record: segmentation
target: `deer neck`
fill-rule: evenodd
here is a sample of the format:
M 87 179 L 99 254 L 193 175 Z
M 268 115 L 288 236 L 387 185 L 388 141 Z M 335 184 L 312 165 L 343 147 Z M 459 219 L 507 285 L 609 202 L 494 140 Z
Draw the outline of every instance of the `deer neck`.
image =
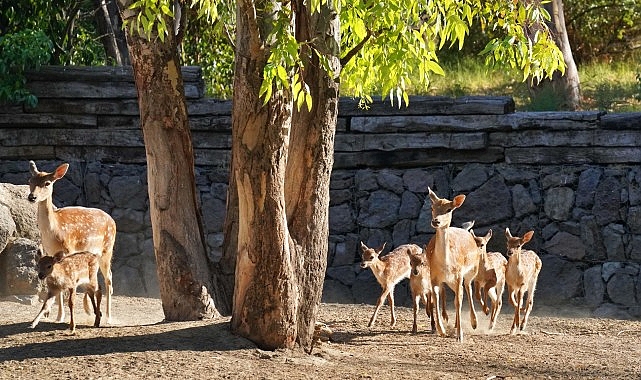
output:
M 377 279 L 380 282 L 382 278 L 382 275 L 386 267 L 385 263 L 379 259 L 376 259 L 370 266 L 374 275 Z
M 37 216 L 37 221 L 41 234 L 45 235 L 50 234 L 57 229 L 58 225 L 53 204 L 51 197 L 49 197 L 44 200 L 38 203 Z M 43 240 L 47 237 L 43 236 Z
M 437 257 L 442 257 L 446 262 L 451 257 L 451 253 L 449 241 L 451 233 L 449 232 L 451 231 L 449 226 L 442 228 L 437 228 L 435 235 L 435 243 L 434 252 Z

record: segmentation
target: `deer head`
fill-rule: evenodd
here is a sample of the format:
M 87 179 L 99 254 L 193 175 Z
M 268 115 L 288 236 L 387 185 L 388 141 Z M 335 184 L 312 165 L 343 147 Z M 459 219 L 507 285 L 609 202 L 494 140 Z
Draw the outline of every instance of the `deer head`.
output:
M 532 236 L 533 238 L 534 231 L 529 231 L 524 234 L 523 237 L 513 237 L 510 232 L 509 228 L 506 228 L 505 233 L 507 240 L 507 255 L 508 257 L 516 253 L 520 253 L 523 245 L 531 240 Z
M 383 243 L 381 247 L 377 249 L 369 248 L 361 241 L 361 259 L 362 257 L 361 267 L 365 269 L 369 267 L 379 256 L 387 243 Z
M 458 195 L 451 201 L 444 198 L 440 198 L 428 187 L 429 196 L 432 203 L 432 219 L 431 224 L 434 229 L 442 228 L 446 228 L 450 226 L 452 217 L 452 212 L 463 204 L 466 195 Z
M 67 163 L 62 164 L 52 173 L 38 171 L 38 170 L 34 161 L 30 161 L 30 172 L 32 176 L 29 180 L 30 192 L 28 196 L 28 200 L 33 203 L 43 201 L 51 197 L 53 192 L 53 183 L 65 175 L 69 166 Z

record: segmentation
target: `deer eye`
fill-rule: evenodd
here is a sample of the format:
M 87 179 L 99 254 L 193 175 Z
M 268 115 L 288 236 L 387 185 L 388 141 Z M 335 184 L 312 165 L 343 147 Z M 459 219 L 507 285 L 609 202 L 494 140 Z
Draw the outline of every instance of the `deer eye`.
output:
M 46 187 L 50 186 L 52 182 L 50 181 L 46 181 L 44 184 L 45 188 Z

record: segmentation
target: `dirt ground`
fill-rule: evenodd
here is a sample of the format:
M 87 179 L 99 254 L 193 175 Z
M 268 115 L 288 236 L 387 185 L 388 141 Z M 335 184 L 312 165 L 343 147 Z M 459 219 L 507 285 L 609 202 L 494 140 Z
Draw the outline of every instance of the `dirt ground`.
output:
M 164 323 L 160 299 L 114 297 L 114 323 L 100 328 L 90 327 L 94 319 L 81 312 L 77 313 L 78 328 L 72 336 L 65 325 L 45 319 L 33 330 L 28 327 L 40 308 L 40 303 L 27 304 L 8 299 L 0 300 L 0 379 L 6 379 L 287 379 L 587 379 L 641 379 L 641 322 L 587 318 L 582 310 L 535 307 L 525 332 L 514 336 L 508 334 L 511 323 L 512 306 L 505 305 L 494 332 L 485 330 L 489 320 L 480 312 L 480 329 L 471 330 L 465 309 L 465 343 L 459 343 L 452 337 L 441 337 L 427 333 L 430 321 L 421 313 L 418 334 L 411 334 L 412 310 L 398 307 L 398 326 L 389 327 L 389 308 L 382 309 L 374 328 L 368 328 L 367 323 L 374 307 L 370 305 L 323 304 L 318 318 L 332 329 L 331 341 L 322 343 L 309 355 L 300 350 L 271 352 L 259 350 L 251 342 L 230 333 L 228 317 L 212 321 Z

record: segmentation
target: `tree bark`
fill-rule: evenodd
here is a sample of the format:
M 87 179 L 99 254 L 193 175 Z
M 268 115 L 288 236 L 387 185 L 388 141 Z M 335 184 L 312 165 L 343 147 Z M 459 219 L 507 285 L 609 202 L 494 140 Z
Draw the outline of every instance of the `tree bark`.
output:
M 298 344 L 306 346 L 311 343 L 318 306 L 320 302 L 326 265 L 328 228 L 329 180 L 333 159 L 333 145 L 338 99 L 338 83 L 324 72 L 316 60 L 303 75 L 313 90 L 314 108 L 311 113 L 294 111 L 292 97 L 287 91 L 276 94 L 264 105 L 258 95 L 262 79 L 261 74 L 269 56 L 261 37 L 269 35 L 257 22 L 267 15 L 255 14 L 252 1 L 238 1 L 236 64 L 234 81 L 231 185 L 228 200 L 228 218 L 237 206 L 238 223 L 227 222 L 226 246 L 231 248 L 236 243 L 236 267 L 231 330 L 250 339 L 264 349 L 291 348 Z M 325 10 L 323 19 L 310 17 L 302 1 L 295 1 L 297 38 L 320 36 L 323 44 L 328 38 L 334 40 L 331 46 L 338 47 L 338 13 Z M 331 60 L 337 68 L 333 75 L 338 76 L 338 58 Z
M 563 76 L 558 71 L 554 73 L 551 80 L 544 80 L 532 87 L 531 92 L 534 99 L 538 97 L 548 97 L 552 95 L 556 98 L 559 110 L 569 110 L 574 111 L 580 109 L 581 96 L 580 95 L 580 82 L 577 67 L 573 57 L 569 41 L 566 27 L 562 0 L 552 0 L 552 2 L 545 5 L 545 7 L 551 15 L 552 19 L 550 27 L 554 41 L 561 51 L 566 65 L 566 70 Z
M 214 317 L 219 314 L 209 293 L 211 276 L 207 258 L 200 206 L 195 184 L 194 159 L 182 78 L 174 35 L 167 35 L 163 41 L 153 36 L 149 39 L 130 33 L 128 27 L 127 38 L 138 96 L 141 124 L 146 150 L 149 199 L 154 247 L 160 291 L 165 318 L 172 321 L 191 320 Z M 121 12 L 128 5 L 119 2 Z
M 95 17 L 98 33 L 105 50 L 107 57 L 112 59 L 115 64 L 121 66 L 130 64 L 125 34 L 122 28 L 122 23 L 116 2 L 116 0 L 94 0 L 93 3 L 96 8 Z

